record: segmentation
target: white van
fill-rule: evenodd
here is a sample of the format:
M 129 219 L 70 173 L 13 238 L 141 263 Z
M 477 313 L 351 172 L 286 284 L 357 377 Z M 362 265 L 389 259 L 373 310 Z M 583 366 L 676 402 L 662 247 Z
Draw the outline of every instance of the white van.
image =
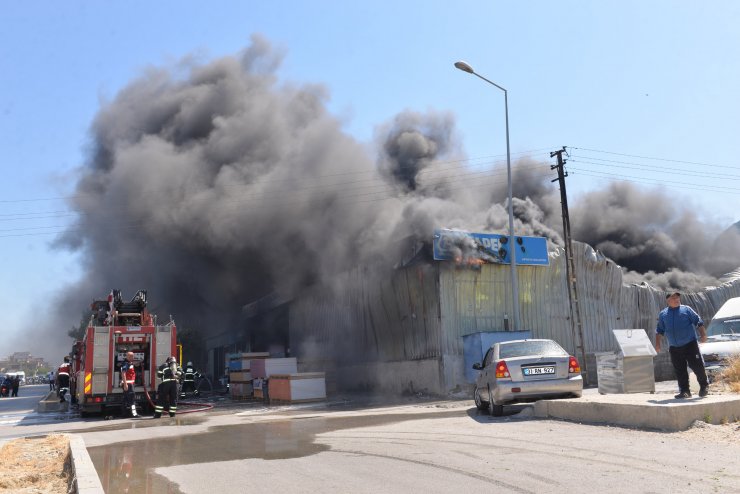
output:
M 707 372 L 712 373 L 720 370 L 726 365 L 729 358 L 735 355 L 740 355 L 740 296 L 727 300 L 714 316 L 707 329 L 707 342 L 700 344 L 700 348 Z

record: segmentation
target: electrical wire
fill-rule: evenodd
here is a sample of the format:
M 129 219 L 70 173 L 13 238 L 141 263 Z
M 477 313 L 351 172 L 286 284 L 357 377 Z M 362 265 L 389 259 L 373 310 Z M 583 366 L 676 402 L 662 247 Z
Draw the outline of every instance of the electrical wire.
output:
M 408 199 L 415 197 L 411 195 L 401 196 L 387 196 L 388 190 L 379 190 L 372 192 L 358 193 L 343 191 L 344 195 L 339 195 L 331 197 L 298 197 L 294 196 L 286 197 L 272 195 L 272 197 L 265 199 L 260 197 L 240 198 L 229 201 L 236 207 L 221 211 L 221 213 L 238 212 L 251 201 L 260 201 L 255 205 L 260 209 L 268 208 L 273 209 L 277 206 L 300 206 L 307 208 L 327 202 L 331 202 L 334 206 L 352 204 L 372 203 Z M 84 227 L 77 228 L 66 225 L 56 225 L 36 228 L 58 228 L 55 230 L 46 232 L 2 234 L 0 238 L 21 237 L 47 235 L 83 233 Z M 489 180 L 471 184 L 462 184 L 444 189 L 445 192 L 503 185 L 506 180 Z M 140 228 L 145 224 L 144 220 L 123 224 L 115 224 L 116 230 L 132 230 Z M 532 168 L 539 168 L 541 174 L 552 175 L 548 165 L 540 165 Z M 444 197 L 430 196 L 418 196 L 418 200 L 445 200 Z M 13 232 L 26 231 L 36 227 L 30 227 L 26 229 L 22 228 L 0 230 L 0 232 Z M 480 179 L 480 177 L 466 177 L 456 181 L 461 182 Z M 497 175 L 506 175 L 506 170 L 489 175 L 488 179 Z M 384 197 L 371 197 L 378 194 L 384 194 Z M 449 184 L 451 180 L 442 184 Z M 221 204 L 227 202 L 222 200 Z
M 718 167 L 736 169 L 740 169 L 740 165 L 722 165 L 709 163 L 688 161 L 665 158 L 644 156 L 610 151 L 587 148 L 568 146 L 569 149 L 581 150 L 585 151 L 601 153 L 635 158 L 659 161 L 687 164 L 703 166 Z
M 334 173 L 301 178 L 301 183 L 259 191 L 252 190 L 232 199 L 220 199 L 218 214 L 240 213 L 247 206 L 250 210 L 283 207 L 303 207 L 376 203 L 383 201 L 402 201 L 415 198 L 413 192 L 404 195 L 401 189 L 378 176 L 378 169 Z M 444 193 L 460 190 L 502 185 L 504 181 L 497 179 L 509 172 L 498 166 L 476 172 L 475 167 L 490 167 L 494 162 L 489 159 L 506 155 L 493 155 L 468 159 L 436 162 L 434 168 L 424 168 L 415 175 L 417 190 L 432 190 L 439 186 Z M 738 188 L 700 183 L 671 180 L 664 175 L 659 178 L 611 173 L 597 169 L 573 167 L 572 163 L 597 167 L 626 169 L 665 174 L 666 168 L 657 164 L 609 159 L 573 153 L 567 161 L 567 168 L 576 177 L 583 176 L 606 180 L 664 186 L 668 184 L 675 188 L 707 191 L 735 195 L 740 193 Z M 0 229 L 0 238 L 82 233 L 82 227 L 63 224 Z M 0 221 L 33 221 L 45 219 L 74 217 L 83 219 L 94 214 L 76 211 L 56 210 L 52 211 L 7 213 L 0 214 Z M 731 166 L 651 157 L 580 147 L 568 147 L 568 149 L 620 156 L 641 160 L 650 160 L 733 169 L 739 168 Z M 670 170 L 688 176 L 726 181 L 740 180 L 740 176 L 726 173 L 704 173 L 693 170 L 671 168 Z M 236 184 L 224 186 L 226 190 L 240 188 L 251 189 L 255 187 L 296 181 L 294 177 L 262 179 L 258 184 Z M 553 173 L 548 163 L 526 166 L 517 166 L 514 171 L 522 171 L 545 177 Z M 61 198 L 10 200 L 0 201 L 5 204 L 50 200 L 84 198 L 85 194 Z M 337 182 L 305 184 L 305 180 L 316 180 L 342 176 L 353 176 L 351 180 Z M 145 220 L 135 221 L 124 224 L 115 224 L 115 228 L 129 230 L 143 227 Z M 443 196 L 419 195 L 418 200 L 446 200 Z M 97 216 L 96 221 L 115 223 L 114 218 L 106 221 L 105 216 L 112 213 L 104 213 Z M 528 155 L 551 148 L 542 148 L 513 154 Z M 108 203 L 98 211 L 115 211 L 115 206 Z M 191 198 L 191 204 L 181 207 L 197 207 L 197 198 Z M 374 178 L 358 178 L 368 173 L 375 173 Z
M 567 161 L 572 162 L 581 163 L 612 168 L 621 168 L 634 169 L 665 174 L 666 172 L 665 168 L 652 167 L 650 166 L 638 163 L 623 162 L 608 160 L 601 160 L 604 161 L 608 161 L 608 163 L 601 163 L 593 161 L 582 160 L 579 158 L 571 158 Z M 724 180 L 740 180 L 740 175 L 722 174 L 710 174 L 688 170 L 680 170 L 672 169 L 671 172 L 678 172 L 688 176 L 694 176 Z
M 447 171 L 459 168 L 468 167 L 490 166 L 498 160 L 491 160 L 497 157 L 499 161 L 507 156 L 504 154 L 502 155 L 493 155 L 463 159 L 434 161 L 434 167 L 429 167 L 423 168 L 416 173 L 419 175 Z M 76 194 L 76 195 L 45 198 L 5 199 L 0 199 L 0 204 L 5 204 L 62 200 L 67 201 L 87 197 L 97 197 L 93 194 Z M 364 170 L 357 170 L 308 176 L 299 178 L 302 180 L 321 180 L 331 177 L 350 175 L 358 175 L 370 173 L 378 174 L 379 170 L 375 168 Z M 529 150 L 511 153 L 512 156 L 527 156 L 552 148 L 538 148 L 540 149 Z M 259 180 L 259 184 L 263 184 L 275 182 L 297 180 L 293 177 L 288 177 L 284 178 L 272 178 Z M 412 169 L 412 165 L 399 165 L 400 170 Z M 381 180 L 383 177 L 376 176 L 365 180 L 376 181 Z M 244 184 L 227 185 L 221 186 L 227 188 L 240 186 Z M 344 183 L 329 183 L 327 185 L 341 185 Z M 486 160 L 476 164 L 474 163 L 480 160 Z M 443 165 L 454 165 L 450 167 L 446 167 Z

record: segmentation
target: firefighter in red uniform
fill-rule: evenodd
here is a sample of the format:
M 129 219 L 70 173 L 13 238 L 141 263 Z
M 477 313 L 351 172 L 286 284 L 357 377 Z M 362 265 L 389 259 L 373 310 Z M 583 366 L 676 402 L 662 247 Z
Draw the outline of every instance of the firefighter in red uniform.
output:
M 136 373 L 134 366 L 134 353 L 130 351 L 126 353 L 126 359 L 121 367 L 121 384 L 123 391 L 123 403 L 122 416 L 130 415 L 132 417 L 138 417 L 135 402 L 135 394 L 134 390 Z
M 69 391 L 70 379 L 70 373 L 71 367 L 70 360 L 69 356 L 65 356 L 62 363 L 59 367 L 57 373 L 57 393 L 60 398 L 60 402 L 65 402 L 65 394 Z
M 166 362 L 158 367 L 157 376 L 162 379 L 157 391 L 157 404 L 155 407 L 154 418 L 160 418 L 166 407 L 170 417 L 174 417 L 176 413 L 178 392 L 178 383 L 179 379 L 182 374 L 182 370 L 177 364 L 176 357 L 172 356 L 167 358 Z

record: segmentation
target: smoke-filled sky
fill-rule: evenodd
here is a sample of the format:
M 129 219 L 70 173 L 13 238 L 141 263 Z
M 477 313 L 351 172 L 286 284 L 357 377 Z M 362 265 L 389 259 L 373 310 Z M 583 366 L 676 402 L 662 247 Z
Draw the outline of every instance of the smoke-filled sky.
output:
M 141 287 L 149 290 L 150 307 L 162 317 L 172 313 L 181 325 L 220 330 L 235 325 L 241 305 L 276 290 L 287 297 L 312 283 L 325 282 L 357 263 L 391 266 L 397 262 L 399 242 L 409 236 L 428 241 L 437 226 L 499 233 L 507 230 L 505 149 L 501 113 L 498 90 L 451 67 L 455 59 L 482 60 L 493 79 L 495 65 L 477 43 L 464 44 L 449 26 L 433 32 L 455 42 L 430 61 L 435 44 L 423 36 L 410 46 L 362 56 L 372 43 L 345 24 L 348 47 L 337 42 L 307 63 L 316 70 L 299 72 L 295 60 L 311 57 L 306 45 L 269 29 L 266 16 L 263 34 L 241 33 L 242 42 L 216 56 L 203 56 L 196 47 L 117 77 L 119 82 L 100 94 L 87 120 L 78 123 L 87 135 L 78 161 L 60 163 L 38 192 L 26 185 L 24 155 L 16 155 L 19 181 L 3 192 L 13 207 L 3 218 L 22 221 L 44 216 L 53 223 L 40 227 L 16 223 L 5 234 L 27 236 L 16 252 L 5 246 L 7 259 L 24 249 L 34 258 L 44 241 L 58 261 L 46 271 L 51 282 L 23 263 L 7 274 L 24 288 L 22 305 L 34 308 L 4 326 L 31 328 L 42 356 L 59 347 L 91 298 L 120 287 L 128 299 Z M 718 276 L 740 265 L 740 239 L 733 229 L 718 237 L 736 219 L 729 213 L 712 214 L 700 205 L 715 204 L 716 196 L 737 197 L 691 174 L 701 166 L 731 184 L 732 168 L 721 167 L 733 152 L 713 156 L 674 151 L 680 133 L 705 131 L 673 116 L 674 135 L 644 119 L 657 119 L 664 104 L 689 119 L 696 107 L 678 109 L 654 74 L 643 87 L 611 85 L 612 97 L 625 98 L 624 87 L 630 87 L 644 118 L 627 111 L 618 126 L 604 96 L 566 87 L 542 74 L 532 80 L 531 65 L 512 56 L 503 71 L 503 84 L 530 88 L 529 96 L 509 94 L 512 131 L 516 233 L 548 237 L 552 246 L 562 245 L 560 199 L 548 153 L 564 144 L 572 147 L 568 181 L 573 238 L 589 243 L 624 267 L 629 281 L 648 281 L 656 286 L 689 289 L 716 283 Z M 361 7 L 345 14 L 392 39 L 408 35 L 401 19 L 381 21 Z M 20 139 L 17 145 L 52 162 L 63 148 L 53 133 L 35 132 L 32 148 Z M 37 117 L 61 130 L 74 107 L 61 98 L 37 109 Z M 60 79 L 58 94 L 73 93 L 75 64 L 44 78 L 44 88 Z M 639 180 L 635 168 L 656 166 L 644 156 L 674 158 L 663 163 L 660 181 Z M 3 100 L 4 115 L 15 116 L 26 100 Z M 412 61 L 425 70 L 405 71 L 389 86 L 387 80 Z M 533 107 L 569 94 L 566 107 Z M 567 75 L 573 80 L 589 78 L 591 88 L 597 81 L 575 68 Z M 111 67 L 104 51 L 98 59 L 79 63 Z M 47 204 L 50 181 L 63 200 Z M 29 133 L 40 123 L 29 118 L 18 120 Z M 737 97 L 729 93 L 724 108 L 739 107 Z M 713 127 L 713 145 L 728 126 Z M 585 182 L 583 176 L 599 172 L 604 180 Z M 15 72 L 21 82 L 27 67 L 20 62 Z M 24 336 L 11 344 L 10 351 L 30 340 Z M 332 57 L 330 47 L 349 51 Z M 349 108 L 355 98 L 369 103 Z M 649 147 L 645 140 L 672 145 Z M 524 43 L 521 53 L 535 53 Z M 658 21 L 646 16 L 645 27 Z M 594 57 L 594 72 L 602 61 Z
M 71 204 L 80 217 L 61 238 L 59 246 L 83 250 L 86 274 L 62 305 L 73 306 L 78 293 L 115 282 L 123 288 L 147 287 L 156 297 L 153 301 L 189 324 L 221 331 L 238 323 L 240 306 L 275 291 L 287 298 L 314 284 L 328 284 L 340 274 L 358 264 L 394 265 L 398 259 L 397 247 L 406 236 L 428 241 L 434 228 L 441 226 L 480 231 L 505 231 L 507 224 L 505 180 L 496 180 L 497 167 L 483 173 L 460 166 L 464 158 L 453 113 L 404 111 L 379 125 L 370 151 L 343 131 L 339 121 L 326 110 L 327 90 L 317 85 L 283 84 L 274 74 L 282 59 L 266 39 L 258 36 L 239 54 L 181 68 L 181 74 L 158 68 L 133 81 L 97 114 L 92 129 L 94 143 Z M 715 281 L 712 277 L 740 266 L 740 244 L 733 236 L 733 256 L 721 262 L 707 254 L 720 231 L 699 221 L 698 216 L 674 203 L 666 193 L 640 190 L 629 184 L 617 184 L 583 195 L 572 210 L 573 238 L 589 243 L 625 267 L 640 272 L 670 273 L 678 288 L 693 289 Z M 559 192 L 539 170 L 548 164 L 520 158 L 514 168 L 516 229 L 520 234 L 544 236 L 561 245 Z M 697 280 L 675 274 L 684 270 L 696 274 Z

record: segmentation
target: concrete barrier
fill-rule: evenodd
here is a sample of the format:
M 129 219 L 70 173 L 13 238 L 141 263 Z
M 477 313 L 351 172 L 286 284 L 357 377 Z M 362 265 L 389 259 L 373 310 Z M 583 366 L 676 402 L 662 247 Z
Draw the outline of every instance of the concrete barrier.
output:
M 46 395 L 47 396 L 38 402 L 37 409 L 38 413 L 57 412 L 65 412 L 68 410 L 69 404 L 68 402 L 61 402 L 58 396 L 55 391 L 51 391 Z
M 702 399 L 695 394 L 693 398 L 679 400 L 673 398 L 675 383 L 670 383 L 670 391 L 666 390 L 654 393 L 612 394 L 602 395 L 593 389 L 585 390 L 582 399 L 544 400 L 536 402 L 534 408 L 534 416 L 542 418 L 554 418 L 583 423 L 606 424 L 671 431 L 687 430 L 695 421 L 717 424 L 740 420 L 740 395 L 733 394 L 717 395 L 712 394 Z
M 83 439 L 77 435 L 69 434 L 70 444 L 69 442 L 72 472 L 72 478 L 70 487 L 70 492 L 81 494 L 104 494 L 104 489 L 90 457 L 88 453 Z

